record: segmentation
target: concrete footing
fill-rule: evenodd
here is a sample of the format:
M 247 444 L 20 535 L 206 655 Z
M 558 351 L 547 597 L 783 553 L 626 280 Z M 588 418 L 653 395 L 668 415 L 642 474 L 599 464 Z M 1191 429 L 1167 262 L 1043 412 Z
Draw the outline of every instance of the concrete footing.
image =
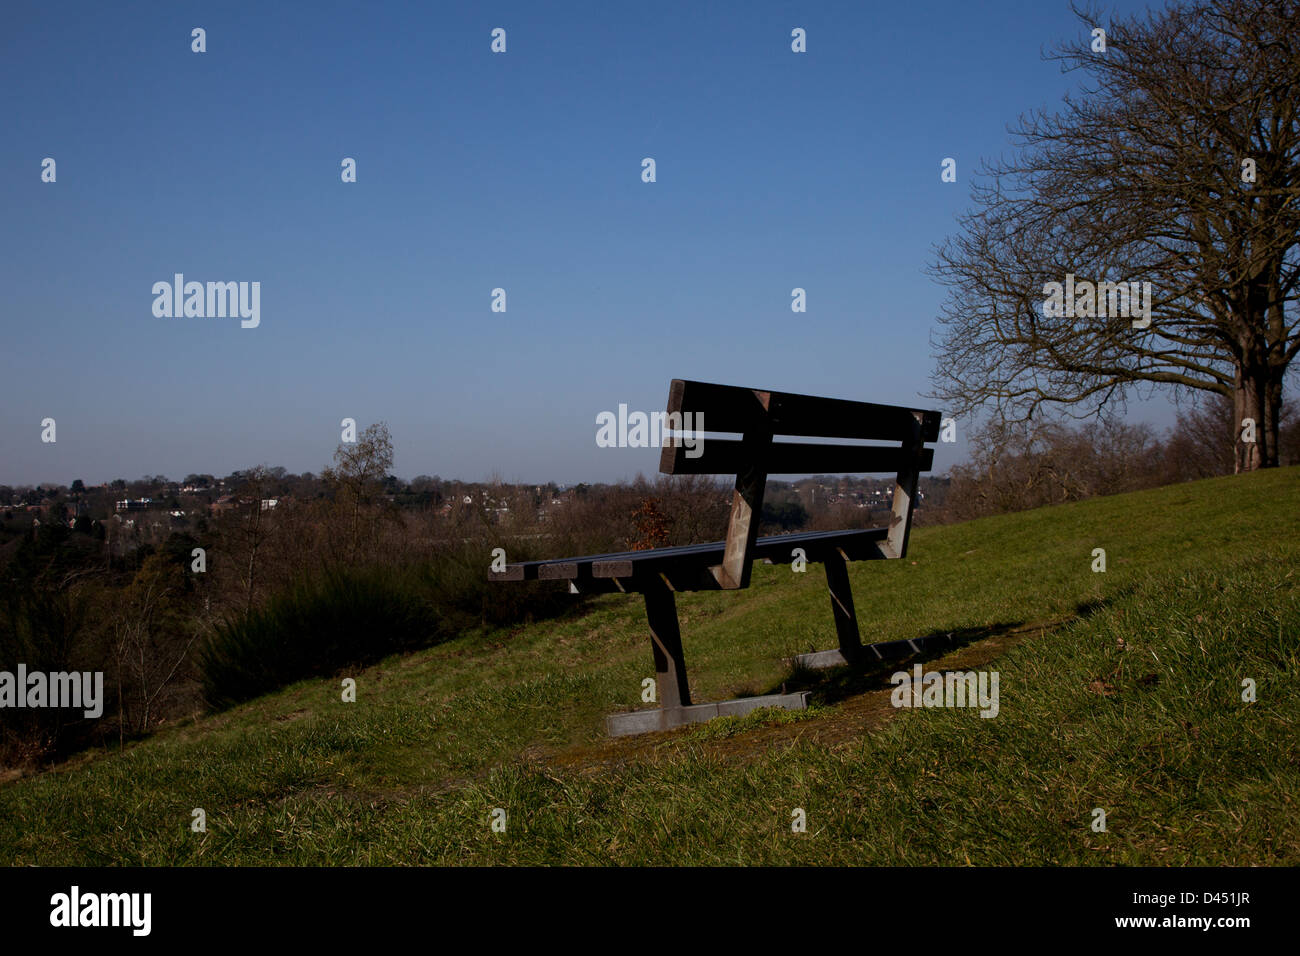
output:
M 877 643 L 864 645 L 849 657 L 840 649 L 813 652 L 796 656 L 791 660 L 795 666 L 811 670 L 816 670 L 852 664 L 867 664 L 877 661 L 904 658 L 931 650 L 935 647 L 953 643 L 953 635 L 949 633 L 921 637 L 913 639 Z
M 612 736 L 630 735 L 669 729 L 691 723 L 701 722 L 724 716 L 741 716 L 762 708 L 779 708 L 791 710 L 806 709 L 811 692 L 799 692 L 738 699 L 714 703 L 695 704 L 672 708 L 638 711 L 609 715 L 606 719 L 607 732 Z

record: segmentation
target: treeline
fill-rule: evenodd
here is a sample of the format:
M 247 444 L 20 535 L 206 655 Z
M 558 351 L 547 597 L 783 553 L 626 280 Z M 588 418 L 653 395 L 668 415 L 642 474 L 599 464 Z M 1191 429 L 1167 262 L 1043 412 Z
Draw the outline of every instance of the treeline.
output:
M 971 437 L 968 462 L 952 468 L 942 506 L 931 509 L 931 520 L 951 522 L 1071 501 L 1233 473 L 1236 426 L 1231 400 L 1223 397 L 1180 412 L 1175 425 L 1163 433 L 1145 424 L 1127 424 L 1114 418 L 1071 427 L 1059 422 L 984 425 Z M 1281 466 L 1300 464 L 1300 421 L 1284 406 L 1279 446 Z

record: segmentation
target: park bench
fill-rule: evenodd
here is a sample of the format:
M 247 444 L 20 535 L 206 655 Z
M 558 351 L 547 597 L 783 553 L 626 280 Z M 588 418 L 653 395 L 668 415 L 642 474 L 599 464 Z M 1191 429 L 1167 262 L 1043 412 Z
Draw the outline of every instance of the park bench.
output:
M 720 542 L 518 563 L 488 574 L 491 581 L 566 580 L 574 593 L 639 592 L 644 596 L 656 673 L 659 709 L 611 715 L 606 724 L 610 735 L 640 733 L 770 707 L 805 709 L 809 693 L 775 694 L 714 703 L 691 703 L 675 600 L 676 592 L 746 588 L 754 560 L 785 563 L 796 557 L 824 564 L 839 648 L 795 657 L 796 664 L 813 669 L 858 662 L 870 654 L 860 641 L 846 561 L 903 558 L 906 554 L 919 474 L 932 468 L 933 450 L 924 446 L 938 438 L 939 412 L 674 379 L 670 386 L 668 421 L 683 421 L 674 415 L 690 412 L 702 431 L 739 434 L 739 439 L 704 438 L 690 455 L 680 436 L 665 438 L 660 467 L 664 474 L 736 475 L 726 539 Z M 767 476 L 771 474 L 890 473 L 896 475 L 890 519 L 886 527 L 757 537 Z M 886 441 L 890 446 L 775 441 L 777 436 Z

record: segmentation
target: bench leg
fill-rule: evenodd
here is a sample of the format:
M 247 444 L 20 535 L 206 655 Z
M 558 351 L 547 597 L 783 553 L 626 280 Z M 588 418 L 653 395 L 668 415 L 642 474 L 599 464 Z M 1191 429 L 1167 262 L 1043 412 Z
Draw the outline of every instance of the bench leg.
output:
M 832 609 L 840 651 L 846 661 L 851 661 L 860 655 L 862 649 L 846 562 L 839 554 L 827 555 L 823 563 L 829 589 Z
M 865 651 L 860 639 L 846 561 L 840 554 L 831 554 L 823 560 L 839 646 L 837 650 L 819 651 L 795 656 L 793 662 L 796 666 L 814 670 L 859 662 L 863 658 Z
M 674 592 L 661 582 L 656 586 L 647 588 L 644 593 L 648 622 L 650 628 L 660 705 L 665 711 L 690 705 L 691 701 L 687 681 Z
M 646 586 L 644 593 L 654 655 L 660 708 L 652 710 L 633 711 L 607 716 L 606 726 L 611 737 L 665 730 L 722 716 L 742 716 L 760 708 L 806 709 L 810 692 L 769 695 L 714 703 L 692 704 L 688 686 L 674 592 L 661 581 Z

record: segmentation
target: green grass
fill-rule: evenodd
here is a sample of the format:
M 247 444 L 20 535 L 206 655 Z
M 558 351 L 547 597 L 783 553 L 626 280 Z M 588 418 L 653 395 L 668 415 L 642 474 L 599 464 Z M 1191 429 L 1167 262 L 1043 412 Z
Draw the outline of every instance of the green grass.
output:
M 338 678 L 311 680 L 116 751 L 89 754 L 60 769 L 0 785 L 0 862 L 7 864 L 978 864 L 1300 864 L 1300 468 L 1177 486 L 914 532 L 909 559 L 851 566 L 859 620 L 867 640 L 890 640 L 941 631 L 993 636 L 964 646 L 949 663 L 1006 639 L 1007 629 L 1040 622 L 979 668 L 1000 672 L 1000 714 L 984 720 L 973 710 L 861 710 L 888 692 L 882 675 L 827 675 L 813 685 L 815 709 L 803 714 L 757 714 L 647 738 L 607 741 L 601 732 L 603 713 L 636 707 L 651 666 L 642 607 L 634 597 L 602 597 L 587 614 L 445 644 L 357 672 L 358 702 L 341 703 Z M 678 599 L 693 693 L 700 701 L 769 691 L 799 680 L 779 658 L 836 644 L 823 578 L 815 564 L 804 574 L 758 565 L 749 592 L 684 595 Z M 491 833 L 488 814 L 497 806 L 508 811 L 506 833 Z M 207 811 L 207 833 L 190 832 L 191 809 Z M 791 811 L 807 811 L 807 833 L 791 833 Z M 1107 549 L 1107 573 L 1090 571 L 1096 547 Z M 1242 679 L 1255 680 L 1258 701 L 1242 702 Z M 1093 808 L 1106 811 L 1107 832 L 1092 831 Z

